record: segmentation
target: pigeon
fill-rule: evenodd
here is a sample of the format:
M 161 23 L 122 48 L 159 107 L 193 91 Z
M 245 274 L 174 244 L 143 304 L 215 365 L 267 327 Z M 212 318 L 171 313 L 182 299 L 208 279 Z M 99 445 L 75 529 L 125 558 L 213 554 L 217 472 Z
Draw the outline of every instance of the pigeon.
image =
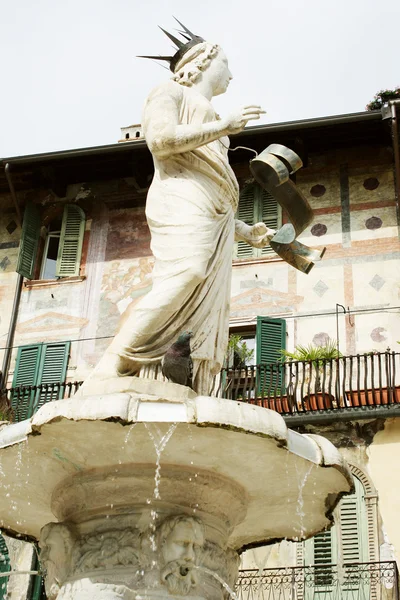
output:
M 180 334 L 176 342 L 172 344 L 165 354 L 161 361 L 162 373 L 169 381 L 192 388 L 193 364 L 190 352 L 190 338 L 192 337 L 193 333 L 186 331 Z

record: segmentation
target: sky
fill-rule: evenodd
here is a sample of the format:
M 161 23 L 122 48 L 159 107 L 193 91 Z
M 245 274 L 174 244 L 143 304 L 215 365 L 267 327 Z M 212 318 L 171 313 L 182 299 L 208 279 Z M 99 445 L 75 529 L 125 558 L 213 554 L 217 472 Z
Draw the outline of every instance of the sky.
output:
M 250 0 L 139 0 L 3 0 L 0 15 L 0 51 L 2 56 L 0 106 L 0 158 L 115 143 L 120 138 L 120 127 L 140 122 L 142 107 L 146 96 L 153 87 L 169 78 L 171 74 L 153 61 L 136 58 L 138 54 L 171 54 L 171 43 L 157 25 L 173 32 L 178 27 L 173 16 L 207 40 L 219 44 L 225 51 L 234 77 L 226 94 L 214 99 L 214 106 L 221 116 L 246 104 L 260 104 L 267 112 L 260 121 L 251 124 L 274 123 L 362 111 L 378 90 L 400 86 L 398 27 L 400 20 L 400 0 L 380 2 L 369 0 Z

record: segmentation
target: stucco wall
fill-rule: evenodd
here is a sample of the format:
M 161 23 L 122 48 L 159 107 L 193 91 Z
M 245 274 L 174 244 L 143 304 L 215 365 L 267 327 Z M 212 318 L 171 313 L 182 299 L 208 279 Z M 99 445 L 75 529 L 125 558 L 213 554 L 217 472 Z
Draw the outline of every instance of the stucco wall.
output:
M 391 155 L 387 148 L 364 148 L 330 152 L 309 157 L 309 165 L 298 172 L 296 182 L 314 210 L 314 221 L 299 238 L 308 246 L 328 248 L 324 257 L 307 276 L 289 267 L 278 258 L 235 261 L 232 285 L 232 323 L 254 323 L 256 315 L 286 317 L 288 325 L 287 347 L 292 348 L 297 344 L 319 343 L 328 337 L 336 340 L 336 302 L 360 313 L 345 317 L 339 307 L 339 331 L 340 349 L 345 355 L 360 352 L 394 350 L 398 349 L 397 342 L 400 338 L 400 314 L 384 310 L 391 306 L 398 306 L 400 299 L 400 283 L 398 275 L 400 266 L 400 244 L 398 236 Z
M 400 512 L 400 470 L 398 467 L 398 458 L 400 446 L 400 419 L 389 419 L 386 420 L 384 429 L 376 434 L 368 450 L 369 458 L 369 466 L 372 478 L 379 492 L 379 507 L 382 520 L 382 524 L 386 545 L 392 545 L 395 553 L 397 563 L 400 564 L 400 520 L 399 516 Z

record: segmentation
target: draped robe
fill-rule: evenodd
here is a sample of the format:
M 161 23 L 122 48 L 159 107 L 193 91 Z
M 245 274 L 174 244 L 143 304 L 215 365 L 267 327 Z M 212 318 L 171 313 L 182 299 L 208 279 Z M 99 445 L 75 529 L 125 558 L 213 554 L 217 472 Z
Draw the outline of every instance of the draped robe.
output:
M 110 351 L 118 354 L 120 358 L 118 369 L 120 375 L 131 375 L 140 372 L 141 376 L 155 377 L 162 357 L 181 332 L 189 330 L 193 332 L 191 343 L 194 368 L 194 387 L 198 393 L 209 394 L 213 376 L 221 369 L 226 351 L 228 335 L 231 270 L 235 223 L 234 217 L 238 202 L 238 184 L 227 158 L 228 137 L 204 144 L 204 135 L 199 132 L 199 146 L 190 151 L 175 152 L 162 159 L 153 155 L 155 174 L 147 195 L 146 214 L 151 236 L 151 249 L 155 259 L 152 289 L 132 309 L 128 307 L 123 325 L 111 344 Z M 173 121 L 178 124 L 197 126 L 218 119 L 210 102 L 193 88 L 188 88 L 171 81 L 155 88 L 146 101 L 143 118 L 144 134 L 162 129 L 163 124 Z

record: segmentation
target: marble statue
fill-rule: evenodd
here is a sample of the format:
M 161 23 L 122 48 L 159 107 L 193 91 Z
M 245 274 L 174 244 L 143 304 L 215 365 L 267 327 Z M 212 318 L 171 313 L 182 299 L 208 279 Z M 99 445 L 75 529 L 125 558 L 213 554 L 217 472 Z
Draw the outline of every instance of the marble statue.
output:
M 257 120 L 264 111 L 257 105 L 248 105 L 223 118 L 217 115 L 211 103 L 212 97 L 225 93 L 232 77 L 225 54 L 219 46 L 196 37 L 194 45 L 188 44 L 181 49 L 173 70 L 172 80 L 162 83 L 151 92 L 145 103 L 142 122 L 144 134 L 154 161 L 154 178 L 147 195 L 146 214 L 151 236 L 151 249 L 155 258 L 152 290 L 135 306 L 126 310 L 119 331 L 91 377 L 86 382 L 85 389 L 93 377 L 98 379 L 139 374 L 144 377 L 157 378 L 160 362 L 165 352 L 183 330 L 192 330 L 193 384 L 197 393 L 209 394 L 214 376 L 221 370 L 227 347 L 232 254 L 234 239 L 244 241 L 257 248 L 265 247 L 276 233 L 261 222 L 251 226 L 235 219 L 239 196 L 238 183 L 228 160 L 229 135 L 240 132 L 249 121 Z

